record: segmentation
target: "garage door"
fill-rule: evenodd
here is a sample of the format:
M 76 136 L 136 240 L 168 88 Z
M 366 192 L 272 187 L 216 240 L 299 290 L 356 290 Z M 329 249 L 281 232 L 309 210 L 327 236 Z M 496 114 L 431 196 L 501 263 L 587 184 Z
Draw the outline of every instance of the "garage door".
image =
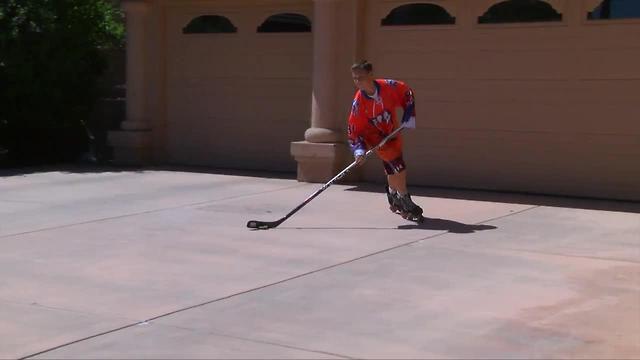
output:
M 277 6 L 262 1 L 259 6 L 219 5 L 213 1 L 192 5 L 174 5 L 167 12 L 167 144 L 168 157 L 172 163 L 213 166 L 223 168 L 256 169 L 283 171 L 295 171 L 296 165 L 289 152 L 290 142 L 300 140 L 309 124 L 310 109 L 312 45 L 311 20 L 312 3 L 308 1 L 277 2 Z
M 640 31 L 639 19 L 605 19 L 603 14 L 624 13 L 615 1 L 608 2 L 611 10 L 590 1 L 446 1 L 420 3 L 369 1 L 366 49 L 368 58 L 377 66 L 378 74 L 407 81 L 414 88 L 417 99 L 418 129 L 407 136 L 406 158 L 410 169 L 410 179 L 414 184 L 507 190 L 640 200 L 640 109 L 640 48 L 636 46 Z M 365 171 L 366 179 L 383 181 L 382 172 L 372 163 Z M 519 5 L 532 7 L 518 10 Z

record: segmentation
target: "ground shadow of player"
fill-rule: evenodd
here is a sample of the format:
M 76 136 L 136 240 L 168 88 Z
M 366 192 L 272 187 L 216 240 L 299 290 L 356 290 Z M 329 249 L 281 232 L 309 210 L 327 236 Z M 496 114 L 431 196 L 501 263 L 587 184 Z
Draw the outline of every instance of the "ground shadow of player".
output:
M 447 231 L 451 233 L 455 233 L 464 234 L 473 233 L 477 231 L 492 230 L 497 228 L 496 226 L 488 225 L 477 225 L 460 223 L 455 221 L 435 218 L 427 218 L 425 217 L 422 223 L 402 225 L 398 226 L 398 229 L 407 230 L 417 229 L 430 230 L 436 230 Z

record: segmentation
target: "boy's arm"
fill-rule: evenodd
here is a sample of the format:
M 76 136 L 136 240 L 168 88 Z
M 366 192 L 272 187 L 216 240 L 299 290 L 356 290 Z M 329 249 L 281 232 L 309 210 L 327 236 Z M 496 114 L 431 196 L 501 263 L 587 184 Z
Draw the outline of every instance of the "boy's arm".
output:
M 352 106 L 348 121 L 348 141 L 353 154 L 356 158 L 362 156 L 366 153 L 366 145 L 360 133 L 360 129 L 357 125 L 359 122 L 361 116 L 360 112 L 358 99 L 356 98 L 353 103 Z
M 399 81 L 397 87 L 398 95 L 400 104 L 404 110 L 403 118 L 401 119 L 401 123 L 404 127 L 409 128 L 416 128 L 416 123 L 415 100 L 414 95 L 412 89 L 404 83 Z

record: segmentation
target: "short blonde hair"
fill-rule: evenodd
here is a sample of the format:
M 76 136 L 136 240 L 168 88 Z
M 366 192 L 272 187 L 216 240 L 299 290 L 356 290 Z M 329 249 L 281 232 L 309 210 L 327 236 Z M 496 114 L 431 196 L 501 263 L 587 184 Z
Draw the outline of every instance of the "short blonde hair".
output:
M 362 60 L 361 62 L 353 64 L 351 68 L 352 71 L 359 70 L 366 71 L 367 73 L 371 73 L 373 70 L 373 65 L 366 60 Z

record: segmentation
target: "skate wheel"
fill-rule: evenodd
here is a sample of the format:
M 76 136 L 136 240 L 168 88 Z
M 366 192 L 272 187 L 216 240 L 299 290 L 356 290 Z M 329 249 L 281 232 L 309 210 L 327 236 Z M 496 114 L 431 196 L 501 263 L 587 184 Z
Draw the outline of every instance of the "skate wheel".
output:
M 421 215 L 416 215 L 408 213 L 402 213 L 401 216 L 405 219 L 409 221 L 420 223 L 421 223 L 424 221 L 424 217 Z

